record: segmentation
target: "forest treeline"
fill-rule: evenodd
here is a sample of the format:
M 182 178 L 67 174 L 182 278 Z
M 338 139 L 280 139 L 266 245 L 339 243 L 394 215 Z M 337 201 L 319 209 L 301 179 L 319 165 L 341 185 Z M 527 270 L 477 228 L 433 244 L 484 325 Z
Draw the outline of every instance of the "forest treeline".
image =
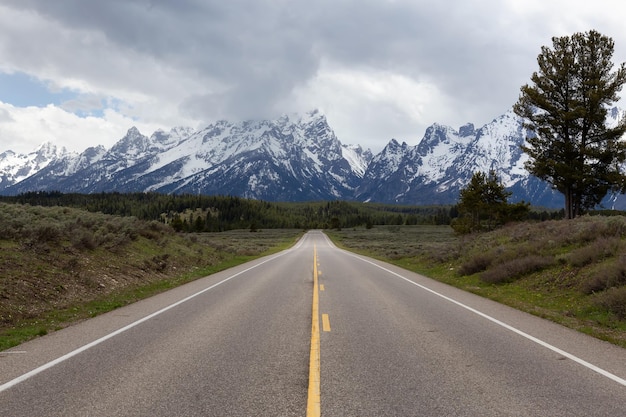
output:
M 185 194 L 179 195 L 170 195 L 155 193 L 109 193 L 83 194 L 39 191 L 21 194 L 17 196 L 0 196 L 0 202 L 27 204 L 34 206 L 59 206 L 79 208 L 92 212 L 123 216 L 132 216 L 142 220 L 163 222 L 182 232 L 215 232 L 238 229 L 249 229 L 253 231 L 261 229 L 327 229 L 350 228 L 362 226 L 369 228 L 378 225 L 448 225 L 459 215 L 457 206 L 411 206 L 341 201 L 297 202 L 270 202 L 219 195 L 214 196 Z M 541 220 L 561 218 L 562 212 L 530 210 L 528 219 Z
M 456 214 L 456 208 L 452 206 L 434 206 L 430 207 L 402 206 L 340 201 L 308 202 L 268 202 L 229 196 L 181 195 L 168 195 L 156 193 L 125 193 L 67 194 L 59 192 L 30 192 L 15 196 L 0 196 L 1 202 L 46 206 L 62 206 L 78 208 L 93 212 L 124 216 L 132 216 L 144 220 L 157 220 L 168 224 L 178 231 L 189 232 L 213 232 L 237 229 L 290 228 L 303 229 L 334 228 L 382 225 L 406 225 L 429 224 L 447 225 Z

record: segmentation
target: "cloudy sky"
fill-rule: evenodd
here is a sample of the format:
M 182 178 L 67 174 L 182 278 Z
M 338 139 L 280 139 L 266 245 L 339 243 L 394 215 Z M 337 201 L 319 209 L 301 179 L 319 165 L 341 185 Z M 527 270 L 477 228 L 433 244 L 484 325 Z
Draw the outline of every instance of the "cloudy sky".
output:
M 552 45 L 551 38 L 594 29 L 615 39 L 614 63 L 626 62 L 626 3 L 621 0 L 153 0 L 2 0 L 0 7 L 0 151 L 30 152 L 46 140 L 79 152 L 94 144 L 113 145 L 133 125 L 149 136 L 156 129 L 182 125 L 199 128 L 219 119 L 234 120 L 272 118 L 284 113 L 321 109 L 343 144 L 355 143 L 379 152 L 392 137 L 416 145 L 427 127 L 435 122 L 458 127 L 470 121 L 480 127 L 510 109 L 534 70 L 541 45 Z

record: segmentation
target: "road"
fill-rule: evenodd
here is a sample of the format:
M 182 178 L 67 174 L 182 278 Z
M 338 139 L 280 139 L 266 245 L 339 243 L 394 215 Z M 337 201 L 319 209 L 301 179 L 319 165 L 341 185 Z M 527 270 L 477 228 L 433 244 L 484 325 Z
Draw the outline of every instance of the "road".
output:
M 0 416 L 313 416 L 445 416 L 626 416 L 626 350 L 384 263 L 336 249 L 320 231 L 308 232 L 294 248 L 202 279 L 151 298 L 67 328 L 0 353 Z

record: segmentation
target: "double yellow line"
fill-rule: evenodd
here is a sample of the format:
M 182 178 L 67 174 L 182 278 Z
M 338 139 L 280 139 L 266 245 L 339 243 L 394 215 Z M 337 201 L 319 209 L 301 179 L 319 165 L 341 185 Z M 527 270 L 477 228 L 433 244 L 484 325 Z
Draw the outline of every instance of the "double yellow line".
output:
M 320 404 L 321 400 L 320 387 L 320 338 L 319 315 L 319 286 L 318 279 L 317 256 L 316 246 L 314 246 L 314 260 L 313 277 L 314 285 L 312 309 L 312 324 L 310 352 L 309 379 L 307 407 L 307 417 L 318 417 L 322 414 Z

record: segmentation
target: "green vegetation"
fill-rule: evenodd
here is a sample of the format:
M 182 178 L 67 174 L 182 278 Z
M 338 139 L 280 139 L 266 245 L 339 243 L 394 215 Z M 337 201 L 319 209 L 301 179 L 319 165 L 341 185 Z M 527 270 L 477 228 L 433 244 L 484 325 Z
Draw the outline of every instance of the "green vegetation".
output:
M 346 247 L 389 261 L 462 288 L 626 346 L 626 234 L 626 218 L 609 211 L 594 217 L 586 216 L 570 221 L 549 220 L 555 213 L 529 213 L 529 217 L 541 220 L 509 224 L 485 233 L 457 234 L 448 224 L 456 214 L 457 207 L 412 207 L 340 202 L 270 203 L 227 197 L 167 196 L 152 194 L 106 194 L 87 196 L 52 193 L 35 193 L 16 197 L 3 197 L 0 202 L 0 350 L 89 317 L 117 308 L 197 278 L 287 247 L 295 242 L 307 225 L 331 229 L 328 233 Z M 206 216 L 221 224 L 219 233 L 194 232 L 199 217 L 207 224 Z M 178 233 L 172 219 L 178 218 L 183 226 Z M 298 228 L 268 228 L 297 224 Z
M 331 237 L 343 247 L 387 261 L 477 294 L 554 321 L 592 335 L 626 347 L 626 248 L 626 218 L 622 216 L 584 216 L 571 220 L 514 223 L 489 232 L 464 235 L 455 234 L 450 226 L 397 226 L 376 227 L 370 230 L 360 228 L 327 232 Z
M 252 233 L 248 230 L 235 230 L 223 233 L 187 234 L 175 233 L 172 228 L 158 221 L 143 221 L 136 218 L 108 215 L 67 207 L 46 207 L 0 203 L 0 351 L 31 338 L 65 326 L 70 323 L 114 309 L 189 281 L 287 247 L 295 242 L 303 231 L 294 229 L 264 230 Z
M 514 220 L 521 220 L 527 218 L 531 206 L 527 203 L 521 202 L 514 204 L 507 203 L 512 193 L 506 190 L 496 173 L 492 170 L 487 174 L 480 172 L 474 173 L 468 185 L 460 191 L 459 203 L 457 207 L 459 216 L 450 223 L 455 231 L 462 234 L 493 229 Z
M 626 159 L 626 144 L 621 139 L 626 131 L 626 121 L 622 120 L 614 127 L 606 127 L 607 110 L 620 98 L 617 94 L 626 82 L 626 64 L 622 63 L 614 73 L 612 60 L 614 49 L 613 40 L 593 30 L 585 33 L 576 33 L 570 37 L 553 37 L 553 48 L 543 46 L 537 59 L 540 70 L 531 76 L 532 85 L 526 85 L 521 88 L 521 97 L 513 109 L 518 115 L 528 120 L 527 127 L 533 134 L 522 148 L 531 157 L 526 166 L 530 173 L 554 186 L 565 198 L 565 215 L 568 219 L 578 216 L 583 210 L 594 208 L 610 191 L 626 191 L 626 177 L 619 168 Z
M 0 197 L 0 202 L 14 203 L 53 207 L 59 206 L 78 208 L 93 212 L 123 216 L 133 216 L 140 220 L 156 221 L 170 225 L 177 231 L 188 232 L 217 232 L 239 229 L 308 229 L 333 228 L 380 225 L 449 224 L 454 212 L 453 208 L 444 206 L 422 207 L 375 204 L 339 201 L 325 202 L 275 203 L 225 196 L 179 195 L 166 195 L 154 193 L 139 193 L 123 194 L 119 193 L 81 194 L 64 194 L 57 192 L 32 192 L 12 197 Z

